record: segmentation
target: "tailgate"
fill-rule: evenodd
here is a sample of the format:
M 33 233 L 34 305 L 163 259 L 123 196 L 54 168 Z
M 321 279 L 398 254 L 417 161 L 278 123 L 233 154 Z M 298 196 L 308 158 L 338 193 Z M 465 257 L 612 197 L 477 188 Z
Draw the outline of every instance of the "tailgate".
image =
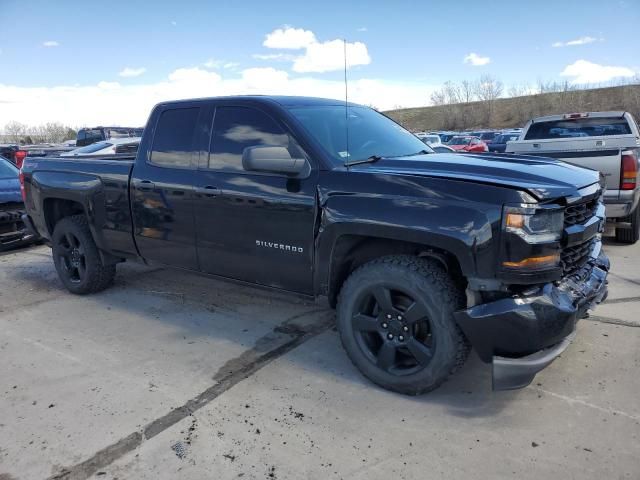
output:
M 605 176 L 606 182 L 606 188 L 609 190 L 616 190 L 620 188 L 621 153 L 619 149 L 614 149 L 610 150 L 574 151 L 550 152 L 544 152 L 544 156 L 555 158 L 575 165 L 600 171 Z
M 635 144 L 635 139 L 628 136 L 579 138 L 571 139 L 550 139 L 515 141 L 508 144 L 507 151 L 514 153 L 551 157 L 579 166 L 600 171 L 606 177 L 606 188 L 610 190 L 617 190 L 620 186 L 621 151 L 630 147 L 630 144 Z

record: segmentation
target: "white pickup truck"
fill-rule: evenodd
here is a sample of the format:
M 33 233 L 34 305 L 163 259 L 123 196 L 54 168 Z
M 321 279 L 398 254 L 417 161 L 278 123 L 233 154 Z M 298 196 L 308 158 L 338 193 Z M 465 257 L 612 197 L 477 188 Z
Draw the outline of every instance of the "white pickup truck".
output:
M 640 187 L 638 162 L 640 149 L 640 135 L 637 124 L 630 113 L 619 111 L 575 113 L 561 115 L 555 115 L 535 118 L 527 123 L 518 140 L 507 142 L 506 153 L 552 157 L 566 162 L 600 171 L 606 179 L 606 190 L 604 196 L 607 219 L 615 224 L 616 240 L 625 243 L 636 243 L 640 236 Z

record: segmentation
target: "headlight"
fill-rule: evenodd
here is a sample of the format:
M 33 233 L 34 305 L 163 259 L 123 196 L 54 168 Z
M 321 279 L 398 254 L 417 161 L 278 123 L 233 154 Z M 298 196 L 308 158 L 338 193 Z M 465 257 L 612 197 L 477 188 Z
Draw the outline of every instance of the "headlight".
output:
M 560 265 L 560 241 L 562 237 L 564 225 L 564 210 L 556 206 L 551 207 L 525 204 L 514 206 L 505 206 L 503 218 L 502 266 L 509 270 L 532 271 L 554 268 Z
M 562 235 L 564 219 L 564 210 L 539 209 L 505 206 L 504 227 L 506 231 L 517 235 L 530 244 L 535 244 L 552 242 L 560 240 Z

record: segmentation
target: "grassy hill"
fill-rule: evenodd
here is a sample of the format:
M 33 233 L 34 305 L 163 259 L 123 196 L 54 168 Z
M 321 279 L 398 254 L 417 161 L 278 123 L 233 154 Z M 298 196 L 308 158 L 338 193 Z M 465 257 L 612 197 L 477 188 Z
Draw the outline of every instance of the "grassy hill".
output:
M 546 93 L 518 97 L 497 99 L 493 103 L 479 102 L 393 110 L 385 113 L 412 131 L 452 129 L 456 130 L 474 128 L 500 128 L 521 127 L 527 121 L 533 117 L 544 115 L 589 111 L 623 110 L 631 112 L 637 120 L 640 120 L 640 85 L 626 85 L 624 86 Z

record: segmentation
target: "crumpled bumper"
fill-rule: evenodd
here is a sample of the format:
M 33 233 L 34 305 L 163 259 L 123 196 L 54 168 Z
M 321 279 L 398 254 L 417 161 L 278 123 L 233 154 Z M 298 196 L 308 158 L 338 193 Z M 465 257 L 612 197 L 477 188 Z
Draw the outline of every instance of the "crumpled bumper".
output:
M 23 224 L 21 217 L 23 211 L 15 210 L 10 211 L 4 211 L 0 212 L 0 251 L 8 250 L 12 248 L 30 243 L 38 238 Z
M 607 298 L 607 275 L 609 268 L 609 260 L 602 250 L 599 240 L 593 250 L 590 259 L 577 274 L 559 282 L 546 284 L 536 291 L 524 296 L 516 296 L 478 305 L 455 313 L 456 321 L 484 362 L 493 363 L 493 389 L 500 390 L 521 388 L 528 385 L 539 371 L 545 368 L 568 347 L 575 334 L 576 321 L 586 316 L 588 310 Z

